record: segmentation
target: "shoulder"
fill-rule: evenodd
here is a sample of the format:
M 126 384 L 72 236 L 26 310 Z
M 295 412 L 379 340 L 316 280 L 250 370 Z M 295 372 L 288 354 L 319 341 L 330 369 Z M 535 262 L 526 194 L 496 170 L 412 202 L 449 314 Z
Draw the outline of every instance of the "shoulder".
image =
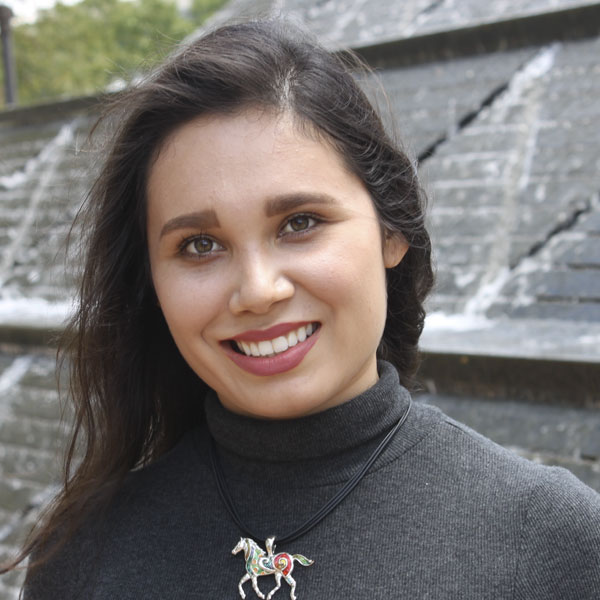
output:
M 145 535 L 154 535 L 161 531 L 168 531 L 177 526 L 178 515 L 195 510 L 197 501 L 202 499 L 210 473 L 198 450 L 199 436 L 196 430 L 185 435 L 183 439 L 172 449 L 150 465 L 130 473 L 119 489 L 104 517 L 105 529 L 102 535 L 107 538 L 107 546 L 108 552 L 118 549 L 124 540 L 143 540 Z M 176 505 L 177 511 L 173 510 Z
M 413 449 L 414 458 L 426 464 L 427 468 L 437 476 L 456 488 L 464 484 L 471 493 L 479 492 L 496 494 L 499 490 L 502 496 L 507 495 L 513 502 L 516 495 L 528 495 L 531 484 L 545 472 L 544 468 L 499 445 L 463 424 L 449 417 L 434 406 L 414 402 L 414 419 L 416 428 L 426 432 Z
M 600 587 L 600 496 L 565 470 L 558 468 L 546 468 L 531 487 L 522 534 L 520 553 L 520 567 L 517 579 L 517 598 L 558 598 L 582 600 L 597 598 Z
M 184 493 L 202 485 L 203 471 L 196 448 L 195 434 L 190 432 L 172 449 L 147 467 L 131 472 L 119 487 L 109 505 L 91 511 L 80 528 L 53 554 L 38 567 L 28 570 L 24 591 L 24 600 L 48 600 L 52 598 L 91 598 L 91 590 L 96 589 L 97 577 L 103 577 L 124 556 L 137 556 L 140 545 L 163 532 L 172 532 L 171 522 L 176 520 L 172 506 L 189 503 L 194 494 Z
M 583 484 L 567 470 L 559 467 L 550 467 L 531 461 L 496 443 L 463 424 L 449 417 L 434 406 L 416 404 L 416 410 L 421 416 L 421 420 L 428 422 L 428 435 L 423 438 L 421 450 L 445 472 L 466 479 L 477 479 L 483 485 L 507 487 L 528 501 L 532 492 L 540 486 L 553 488 L 558 495 L 582 489 L 586 490 L 587 497 L 592 503 L 600 501 L 600 495 Z
M 600 495 L 563 468 L 546 466 L 531 462 L 498 445 L 462 424 L 455 421 L 434 408 L 423 406 L 420 410 L 428 414 L 435 424 L 422 449 L 446 486 L 446 496 L 455 511 L 468 510 L 471 519 L 481 512 L 485 512 L 488 520 L 493 519 L 498 527 L 512 530 L 511 541 L 512 552 L 516 553 L 515 599 L 532 599 L 591 600 L 598 597 L 600 586 Z
M 129 503 L 137 496 L 148 502 L 148 492 L 152 490 L 152 496 L 159 500 L 164 495 L 170 495 L 178 488 L 186 485 L 187 479 L 191 473 L 196 474 L 204 468 L 201 459 L 199 449 L 201 442 L 202 434 L 197 430 L 191 430 L 174 447 L 152 463 L 140 469 L 130 472 L 125 481 L 119 495 Z

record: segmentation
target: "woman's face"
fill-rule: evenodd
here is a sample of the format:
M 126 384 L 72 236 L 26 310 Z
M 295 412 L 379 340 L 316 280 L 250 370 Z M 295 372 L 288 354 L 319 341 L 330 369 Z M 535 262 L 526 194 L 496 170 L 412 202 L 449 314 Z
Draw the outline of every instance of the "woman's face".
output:
M 372 201 L 362 182 L 345 167 L 337 153 L 327 143 L 311 139 L 299 132 L 291 117 L 249 111 L 233 116 L 204 116 L 176 130 L 165 142 L 151 170 L 148 185 L 148 241 L 152 276 L 158 300 L 177 347 L 194 372 L 216 391 L 222 404 L 231 411 L 262 418 L 290 418 L 314 413 L 342 403 L 367 389 L 377 381 L 376 350 L 385 325 L 386 307 L 385 267 L 396 266 L 408 248 L 403 239 L 391 238 L 384 243 Z

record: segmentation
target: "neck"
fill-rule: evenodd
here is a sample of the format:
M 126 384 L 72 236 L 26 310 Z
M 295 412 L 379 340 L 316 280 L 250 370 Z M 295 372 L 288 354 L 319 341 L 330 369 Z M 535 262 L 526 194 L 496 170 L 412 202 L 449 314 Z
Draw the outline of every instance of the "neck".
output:
M 335 456 L 358 447 L 365 447 L 379 440 L 397 421 L 408 405 L 410 394 L 399 385 L 398 373 L 390 363 L 379 362 L 379 380 L 369 389 L 352 399 L 340 405 L 316 414 L 300 418 L 281 421 L 263 420 L 236 414 L 224 409 L 213 392 L 206 400 L 206 417 L 208 426 L 220 453 L 231 453 L 248 461 L 276 463 L 286 463 L 290 461 L 321 459 Z

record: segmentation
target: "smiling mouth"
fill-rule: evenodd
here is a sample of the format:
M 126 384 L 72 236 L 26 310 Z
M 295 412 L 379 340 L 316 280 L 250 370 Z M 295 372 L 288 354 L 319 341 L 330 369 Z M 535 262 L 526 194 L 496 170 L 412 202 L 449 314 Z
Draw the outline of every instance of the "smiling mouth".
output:
M 264 340 L 256 342 L 248 342 L 240 340 L 230 340 L 231 348 L 238 353 L 250 357 L 271 357 L 282 353 L 301 342 L 303 342 L 317 331 L 321 325 L 317 322 L 314 322 L 307 325 L 301 326 L 283 335 L 270 340 Z

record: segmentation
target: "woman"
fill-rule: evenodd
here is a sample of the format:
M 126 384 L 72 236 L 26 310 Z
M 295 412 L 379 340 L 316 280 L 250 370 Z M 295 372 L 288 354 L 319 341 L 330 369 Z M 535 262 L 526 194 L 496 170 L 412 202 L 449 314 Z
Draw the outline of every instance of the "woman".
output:
M 72 395 L 77 407 L 76 433 L 68 458 L 73 463 L 79 438 L 86 439 L 82 455 L 43 528 L 24 548 L 33 553 L 24 598 L 188 598 L 279 597 L 324 598 L 597 598 L 600 587 L 600 499 L 564 470 L 536 466 L 511 454 L 430 407 L 412 404 L 407 390 L 416 367 L 416 350 L 424 316 L 422 304 L 432 284 L 429 239 L 423 223 L 422 198 L 412 164 L 385 134 L 378 117 L 350 75 L 352 67 L 281 22 L 260 22 L 224 27 L 194 42 L 119 102 L 123 109 L 112 148 L 88 203 L 89 242 L 78 311 L 71 325 Z

